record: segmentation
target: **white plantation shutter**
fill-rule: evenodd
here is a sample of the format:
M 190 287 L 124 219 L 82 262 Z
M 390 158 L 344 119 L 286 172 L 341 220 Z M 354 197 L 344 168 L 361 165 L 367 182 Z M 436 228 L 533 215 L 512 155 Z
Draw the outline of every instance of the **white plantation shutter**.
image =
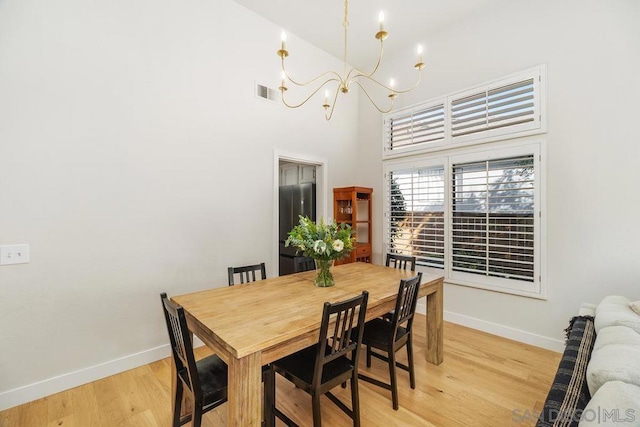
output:
M 527 144 L 487 150 L 468 150 L 419 158 L 390 160 L 385 165 L 384 247 L 386 252 L 416 256 L 418 266 L 444 268 L 445 280 L 451 283 L 534 297 L 545 297 L 541 283 L 542 213 L 540 209 L 540 179 L 542 158 L 539 144 L 528 140 Z
M 530 78 L 498 87 L 488 87 L 479 92 L 451 99 L 450 103 L 451 117 L 451 134 L 453 138 L 500 128 L 511 127 L 535 122 L 536 116 L 534 89 L 534 79 Z
M 452 270 L 460 272 L 525 281 L 533 282 L 535 273 L 534 256 L 535 239 L 534 220 L 534 161 L 533 155 L 512 158 L 457 164 L 452 165 L 453 192 L 451 208 L 452 250 Z
M 386 209 L 388 220 L 388 225 L 386 239 L 387 252 L 412 256 L 416 256 L 418 265 L 444 268 L 444 217 L 445 189 L 444 166 L 404 169 L 391 171 L 387 174 L 389 189 Z
M 430 106 L 403 112 L 395 115 L 390 116 L 385 119 L 385 133 L 386 137 L 385 146 L 385 150 L 389 151 L 402 149 L 413 148 L 444 140 L 444 126 L 445 122 L 444 103 L 440 102 Z
M 387 115 L 384 119 L 383 157 L 386 185 L 383 238 L 386 252 L 416 256 L 418 266 L 443 268 L 445 278 L 449 283 L 537 298 L 546 298 L 546 287 L 542 285 L 547 263 L 543 251 L 545 244 L 545 217 L 543 209 L 545 138 L 530 136 L 546 133 L 545 104 L 545 66 L 541 66 Z
M 466 90 L 450 94 L 443 98 L 431 100 L 410 108 L 385 115 L 383 134 L 383 156 L 389 158 L 409 152 L 432 151 L 456 143 L 484 143 L 493 141 L 505 135 L 515 137 L 545 132 L 545 126 L 543 120 L 543 79 L 544 67 L 540 66 L 533 69 Z

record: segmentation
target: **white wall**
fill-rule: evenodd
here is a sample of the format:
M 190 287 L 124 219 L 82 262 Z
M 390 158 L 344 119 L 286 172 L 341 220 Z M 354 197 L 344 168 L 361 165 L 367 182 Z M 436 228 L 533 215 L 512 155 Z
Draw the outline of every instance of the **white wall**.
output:
M 434 37 L 424 39 L 427 45 L 426 67 L 421 86 L 404 99 L 405 106 L 459 90 L 541 64 L 547 64 L 548 102 L 547 166 L 547 272 L 548 300 L 542 301 L 446 284 L 445 295 L 446 318 L 555 349 L 562 347 L 563 330 L 582 302 L 599 302 L 606 294 L 620 294 L 640 300 L 640 229 L 637 224 L 640 207 L 640 146 L 637 132 L 640 58 L 640 4 L 637 0 L 535 1 L 516 0 L 502 3 L 503 8 L 476 14 Z M 360 132 L 360 152 L 369 165 L 360 168 L 359 184 L 375 187 L 375 194 L 382 195 L 381 168 L 381 119 L 361 97 Z M 375 214 L 376 234 L 374 250 L 379 261 L 382 253 L 381 207 L 378 202 Z
M 229 0 L 174 0 L 168 1 L 0 0 L 0 244 L 30 243 L 30 264 L 0 267 L 0 343 L 0 409 L 169 354 L 158 293 L 178 294 L 226 284 L 226 266 L 266 261 L 269 275 L 274 275 L 273 150 L 329 160 L 329 188 L 354 184 L 353 160 L 357 149 L 357 93 L 342 99 L 331 122 L 325 122 L 320 100 L 296 111 L 254 97 L 254 82 L 279 87 L 279 28 Z M 289 34 L 292 67 L 302 80 L 330 66 L 337 69 L 341 62 Z

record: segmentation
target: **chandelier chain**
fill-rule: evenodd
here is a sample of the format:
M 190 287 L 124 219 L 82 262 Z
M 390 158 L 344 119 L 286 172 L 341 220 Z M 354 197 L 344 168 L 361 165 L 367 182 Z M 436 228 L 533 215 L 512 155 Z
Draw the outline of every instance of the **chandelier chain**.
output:
M 346 27 L 349 25 L 348 20 L 348 0 L 345 0 L 344 15 L 343 26 Z
M 344 33 L 344 39 L 343 60 L 343 64 L 344 69 L 343 74 L 347 80 L 347 49 L 347 29 L 349 24 L 348 21 L 348 0 L 345 0 L 344 17 L 343 23 Z M 341 86 L 344 88 L 347 84 L 346 80 L 341 81 Z

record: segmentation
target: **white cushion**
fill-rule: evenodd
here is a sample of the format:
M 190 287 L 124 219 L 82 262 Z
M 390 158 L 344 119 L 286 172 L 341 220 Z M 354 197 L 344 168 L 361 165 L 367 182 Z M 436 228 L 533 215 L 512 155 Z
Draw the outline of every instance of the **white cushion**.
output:
M 640 316 L 633 311 L 629 305 L 630 301 L 628 298 L 620 296 L 607 296 L 597 305 L 594 323 L 596 333 L 599 334 L 601 329 L 608 326 L 626 326 L 631 328 L 640 334 Z
M 633 329 L 625 326 L 609 326 L 601 329 L 596 338 L 594 345 L 594 351 L 606 345 L 617 344 L 624 344 L 634 346 L 636 346 L 635 352 L 640 352 L 640 334 L 635 332 Z
M 594 394 L 582 413 L 580 418 L 579 427 L 589 427 L 626 426 L 628 427 L 640 425 L 640 387 L 620 381 L 610 381 L 605 384 Z
M 640 315 L 640 301 L 634 301 L 636 302 L 631 302 L 629 303 L 630 307 L 633 311 L 639 315 Z
M 593 351 L 587 367 L 586 380 L 591 396 L 594 396 L 600 387 L 608 381 L 623 381 L 640 387 L 640 347 L 630 344 L 615 344 L 611 343 L 601 346 Z

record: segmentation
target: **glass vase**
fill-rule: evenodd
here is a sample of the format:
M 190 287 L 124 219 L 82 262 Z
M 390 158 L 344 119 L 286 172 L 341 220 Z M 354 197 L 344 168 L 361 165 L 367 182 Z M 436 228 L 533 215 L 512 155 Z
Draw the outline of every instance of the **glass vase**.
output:
M 334 260 L 329 260 L 315 259 L 316 273 L 315 286 L 320 287 L 329 287 L 335 284 L 331 269 L 334 263 Z

